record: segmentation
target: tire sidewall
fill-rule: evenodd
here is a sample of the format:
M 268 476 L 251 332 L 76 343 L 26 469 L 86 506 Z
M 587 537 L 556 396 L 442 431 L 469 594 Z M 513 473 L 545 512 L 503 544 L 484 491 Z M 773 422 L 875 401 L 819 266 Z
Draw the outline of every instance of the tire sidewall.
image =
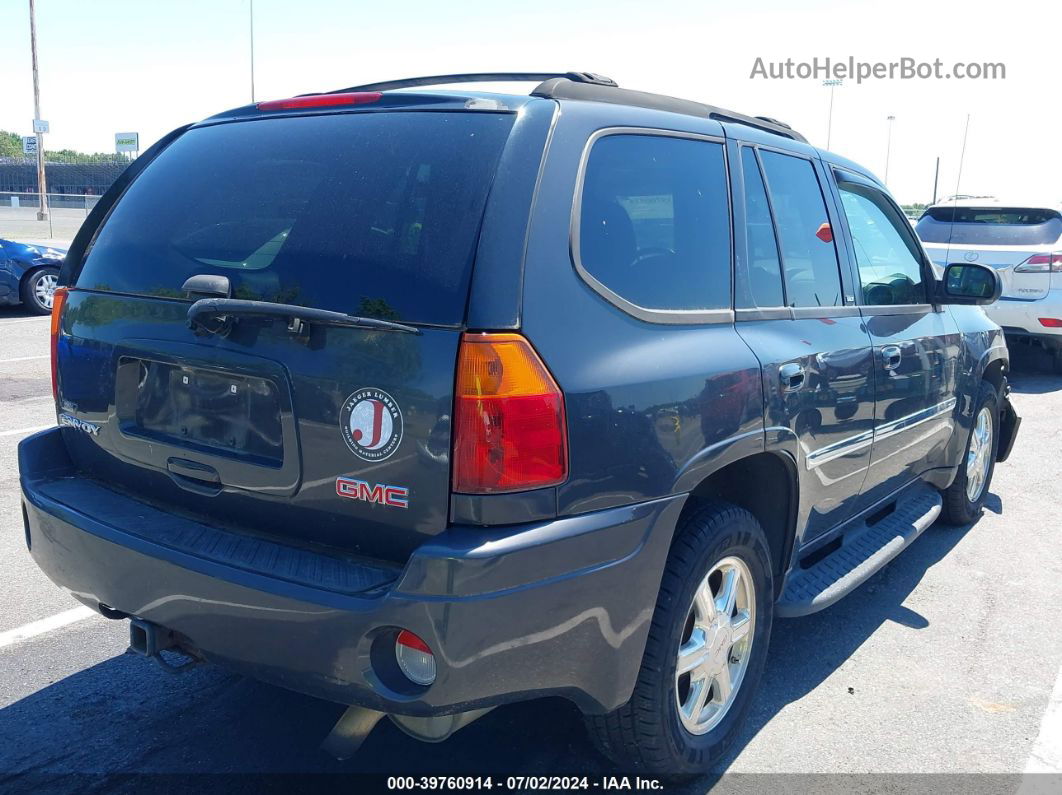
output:
M 669 610 L 665 635 L 662 675 L 657 688 L 658 707 L 664 718 L 664 729 L 671 755 L 686 769 L 675 772 L 702 773 L 719 758 L 734 740 L 749 708 L 763 670 L 767 654 L 774 609 L 773 581 L 767 549 L 762 530 L 751 516 L 742 512 L 743 520 L 731 524 L 707 542 L 697 565 L 688 567 L 682 576 L 670 575 L 682 583 L 671 592 L 678 594 Z M 756 601 L 756 616 L 750 660 L 735 700 L 720 723 L 710 731 L 702 735 L 690 734 L 683 726 L 679 718 L 674 692 L 677 652 L 686 618 L 694 593 L 712 566 L 728 556 L 738 557 L 747 565 L 752 576 Z

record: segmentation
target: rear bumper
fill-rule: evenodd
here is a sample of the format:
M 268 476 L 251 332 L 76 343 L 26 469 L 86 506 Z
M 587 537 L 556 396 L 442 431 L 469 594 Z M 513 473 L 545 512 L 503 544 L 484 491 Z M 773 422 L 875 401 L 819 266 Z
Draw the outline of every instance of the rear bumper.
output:
M 1052 289 L 1043 299 L 1032 301 L 1002 298 L 993 304 L 985 307 L 986 314 L 995 322 L 1003 328 L 1006 334 L 1012 337 L 1023 336 L 1062 341 L 1062 327 L 1046 327 L 1040 322 L 1040 318 L 1053 318 L 1062 319 L 1062 290 Z
M 640 663 L 665 561 L 682 498 L 671 498 L 541 523 L 495 528 L 453 527 L 418 549 L 393 580 L 366 593 L 350 593 L 350 580 L 327 574 L 336 559 L 316 552 L 320 583 L 275 565 L 277 555 L 205 556 L 176 544 L 173 533 L 154 533 L 156 509 L 78 477 L 68 461 L 59 428 L 24 439 L 18 450 L 28 544 L 36 563 L 55 582 L 90 607 L 102 604 L 176 632 L 184 645 L 209 660 L 264 681 L 337 702 L 408 715 L 444 714 L 544 695 L 565 695 L 586 712 L 609 711 L 629 699 Z M 408 686 L 387 669 L 394 628 L 407 628 L 425 639 L 436 655 L 437 681 L 427 689 Z M 77 483 L 78 505 L 61 499 Z

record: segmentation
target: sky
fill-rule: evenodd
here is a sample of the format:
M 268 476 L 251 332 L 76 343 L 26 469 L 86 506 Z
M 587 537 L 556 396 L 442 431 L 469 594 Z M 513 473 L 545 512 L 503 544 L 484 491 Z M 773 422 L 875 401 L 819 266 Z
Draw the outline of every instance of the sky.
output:
M 1020 3 L 832 0 L 759 0 L 755 3 L 601 0 L 522 3 L 476 0 L 376 2 L 325 0 L 254 0 L 255 96 L 262 100 L 405 76 L 482 71 L 594 71 L 614 78 L 621 86 L 688 98 L 786 121 L 816 145 L 826 146 L 830 93 L 820 78 L 768 80 L 752 76 L 757 57 L 768 63 L 822 59 L 892 62 L 907 57 L 923 62 L 1003 63 L 1006 77 L 998 80 L 916 79 L 847 80 L 834 90 L 830 148 L 883 176 L 900 202 L 927 202 L 932 198 L 935 160 L 940 156 L 939 196 L 961 193 L 1062 202 L 1062 103 L 1058 102 L 1057 2 L 1032 0 Z M 52 124 L 45 148 L 113 152 L 115 132 L 139 131 L 142 149 L 174 127 L 251 101 L 249 0 L 36 0 L 42 117 Z M 0 0 L 0 128 L 26 135 L 32 132 L 33 107 L 28 0 Z M 969 129 L 960 180 L 959 163 L 968 113 Z

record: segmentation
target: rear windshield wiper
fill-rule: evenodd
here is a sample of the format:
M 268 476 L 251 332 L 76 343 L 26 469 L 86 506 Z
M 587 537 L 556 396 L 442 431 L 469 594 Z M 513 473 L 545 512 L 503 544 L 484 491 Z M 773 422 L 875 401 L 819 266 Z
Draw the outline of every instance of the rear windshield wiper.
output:
M 191 305 L 187 314 L 188 323 L 191 328 L 209 333 L 224 334 L 230 330 L 234 319 L 240 316 L 276 317 L 287 320 L 289 331 L 298 336 L 304 336 L 308 332 L 306 325 L 316 325 L 396 331 L 415 334 L 421 333 L 416 327 L 391 321 L 357 316 L 329 310 L 263 301 L 222 298 L 202 298 Z

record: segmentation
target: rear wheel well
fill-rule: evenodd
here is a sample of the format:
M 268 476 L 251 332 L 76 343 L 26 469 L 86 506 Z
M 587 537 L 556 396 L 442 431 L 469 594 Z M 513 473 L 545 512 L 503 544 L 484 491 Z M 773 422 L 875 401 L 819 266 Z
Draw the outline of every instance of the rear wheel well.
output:
M 993 385 L 997 393 L 1000 394 L 1002 389 L 1005 372 L 1005 364 L 1003 359 L 996 359 L 987 365 L 982 376 L 983 380 Z
M 706 478 L 691 491 L 679 520 L 679 525 L 706 500 L 718 500 L 734 504 L 752 513 L 764 530 L 769 545 L 776 588 L 781 584 L 782 574 L 788 563 L 794 537 L 796 505 L 796 470 L 790 459 L 771 453 L 760 453 L 727 465 Z

